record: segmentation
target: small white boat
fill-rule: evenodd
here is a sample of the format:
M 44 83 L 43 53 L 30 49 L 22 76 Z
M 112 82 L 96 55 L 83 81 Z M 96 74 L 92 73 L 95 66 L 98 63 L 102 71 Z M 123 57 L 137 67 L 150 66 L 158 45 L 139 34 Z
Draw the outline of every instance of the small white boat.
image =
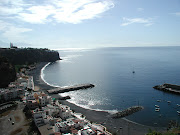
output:
M 167 103 L 171 103 L 171 101 L 167 101 Z
M 154 106 L 157 108 L 159 108 L 159 106 L 157 105 Z
M 178 104 L 177 105 L 179 108 L 180 106 L 179 104 Z
M 161 102 L 161 100 L 157 100 L 157 102 Z
M 158 112 L 160 111 L 160 108 L 155 108 L 155 111 Z
M 180 111 L 177 111 L 178 115 L 180 115 Z

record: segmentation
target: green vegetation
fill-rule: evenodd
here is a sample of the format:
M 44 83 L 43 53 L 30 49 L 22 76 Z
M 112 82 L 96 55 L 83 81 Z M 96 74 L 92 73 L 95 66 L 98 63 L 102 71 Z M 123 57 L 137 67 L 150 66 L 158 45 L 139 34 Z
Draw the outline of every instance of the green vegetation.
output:
M 8 86 L 8 84 L 16 79 L 16 74 L 14 66 L 12 65 L 6 57 L 0 56 L 0 88 L 3 88 Z
M 30 126 L 28 130 L 28 135 L 36 135 L 34 134 L 38 135 L 42 135 L 41 134 L 35 124 L 34 121 L 31 121 L 30 124 Z
M 20 70 L 20 69 L 24 67 L 23 65 L 15 65 L 15 70 L 17 74 Z
M 24 113 L 29 122 L 29 124 L 28 135 L 32 135 L 37 134 L 35 135 L 40 135 L 40 133 L 33 120 L 32 119 L 32 114 L 30 109 L 26 106 L 25 106 L 23 110 Z
M 4 48 L 0 48 L 0 84 L 0 88 L 4 88 L 8 86 L 9 83 L 15 81 L 16 77 L 16 73 L 19 72 L 20 68 L 24 67 L 22 66 L 24 65 L 28 65 L 40 62 L 53 62 L 57 60 L 60 60 L 59 53 L 56 51 L 49 50 L 45 48 L 46 49 L 28 48 L 18 48 L 14 49 Z
M 29 48 L 22 48 L 20 49 L 0 49 L 0 54 L 8 59 L 12 64 L 17 65 L 21 65 L 26 64 L 26 65 L 35 63 L 40 62 L 53 62 L 60 59 L 59 57 L 59 53 L 56 51 L 54 51 L 46 49 Z

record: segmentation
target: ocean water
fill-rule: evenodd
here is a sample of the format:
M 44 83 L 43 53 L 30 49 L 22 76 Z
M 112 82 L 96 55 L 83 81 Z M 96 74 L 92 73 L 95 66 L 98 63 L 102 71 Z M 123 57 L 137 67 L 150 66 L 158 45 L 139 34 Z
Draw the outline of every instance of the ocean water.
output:
M 179 60 L 180 56 L 180 47 L 119 47 L 115 48 L 82 49 L 65 49 L 59 50 L 60 56 L 64 60 L 51 63 L 45 67 L 42 73 L 43 78 L 49 85 L 58 86 L 66 86 L 85 83 L 90 83 L 95 84 L 95 88 L 76 91 L 60 94 L 64 96 L 67 95 L 71 96 L 70 102 L 85 108 L 94 109 L 98 111 L 102 110 L 112 112 L 114 112 L 125 109 L 131 106 L 138 105 L 144 106 L 143 110 L 126 117 L 128 119 L 141 124 L 153 126 L 167 126 L 170 120 L 180 122 L 180 117 L 177 113 L 180 109 L 176 104 L 180 104 L 180 95 L 178 95 L 167 93 L 153 89 L 153 86 L 165 83 L 180 84 L 180 64 Z M 155 105 L 160 105 L 160 112 L 155 112 Z M 171 101 L 171 104 L 168 104 L 167 101 Z M 136 73 L 132 74 L 133 69 Z M 157 102 L 157 100 L 161 100 L 161 102 Z

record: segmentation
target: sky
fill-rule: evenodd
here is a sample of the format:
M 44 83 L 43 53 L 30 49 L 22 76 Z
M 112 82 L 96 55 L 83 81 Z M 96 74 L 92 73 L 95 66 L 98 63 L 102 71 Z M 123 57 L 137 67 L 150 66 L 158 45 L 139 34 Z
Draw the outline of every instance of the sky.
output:
M 9 47 L 10 42 L 19 47 L 31 47 L 55 49 L 64 48 L 85 48 L 108 47 L 125 47 L 146 46 L 144 47 L 153 46 L 180 46 L 180 0 L 0 0 L 0 47 Z

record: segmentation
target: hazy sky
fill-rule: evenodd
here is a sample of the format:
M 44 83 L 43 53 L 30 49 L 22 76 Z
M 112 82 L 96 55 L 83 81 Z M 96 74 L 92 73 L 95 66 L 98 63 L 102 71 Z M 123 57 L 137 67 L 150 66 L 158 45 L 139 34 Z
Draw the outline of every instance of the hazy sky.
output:
M 9 47 L 9 42 L 13 42 L 15 45 L 23 47 L 45 47 L 53 49 L 64 48 L 77 48 L 75 47 L 85 48 L 123 46 L 180 46 L 180 0 L 0 0 L 0 47 Z

